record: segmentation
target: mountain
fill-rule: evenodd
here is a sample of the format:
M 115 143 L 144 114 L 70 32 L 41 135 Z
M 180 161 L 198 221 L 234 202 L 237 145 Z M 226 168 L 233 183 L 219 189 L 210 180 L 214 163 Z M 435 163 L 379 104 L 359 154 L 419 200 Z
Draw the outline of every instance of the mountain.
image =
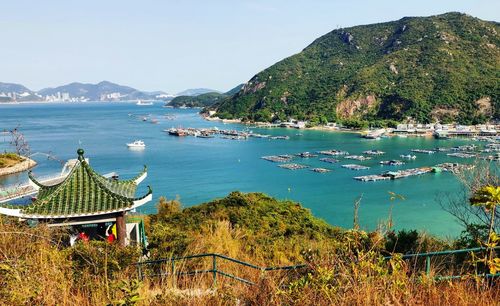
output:
M 239 92 L 244 86 L 246 84 L 240 84 L 238 85 L 225 93 L 225 95 L 230 96 L 232 96 Z
M 184 95 L 178 96 L 173 99 L 168 105 L 175 107 L 183 107 L 181 106 L 190 107 L 209 107 L 230 97 L 237 93 L 242 89 L 244 84 L 241 84 L 224 93 L 216 92 L 210 92 L 194 96 Z
M 429 122 L 437 120 L 444 122 L 456 121 L 467 124 L 480 122 L 500 117 L 500 68 L 500 23 L 485 21 L 463 14 L 453 12 L 429 17 L 406 17 L 397 21 L 337 29 L 315 40 L 301 52 L 277 63 L 257 74 L 246 83 L 243 89 L 230 98 L 222 101 L 212 107 L 220 118 L 240 118 L 259 121 L 284 120 L 290 117 L 309 120 L 313 122 L 361 120 L 368 121 L 387 119 L 402 121 L 411 118 L 419 122 Z
M 131 87 L 120 85 L 107 81 L 103 81 L 96 84 L 92 84 L 75 82 L 65 85 L 52 88 L 46 88 L 36 92 L 33 91 L 20 84 L 4 83 L 0 83 L 0 102 L 21 101 L 103 101 L 111 100 L 114 101 L 119 100 L 123 101 L 130 100 L 136 100 L 140 99 L 149 100 L 155 99 L 170 100 L 172 96 L 162 91 L 147 92 L 138 90 Z
M 95 100 L 93 101 L 101 100 L 101 96 L 115 93 L 119 93 L 122 98 L 131 100 L 136 99 L 147 99 L 152 97 L 146 93 L 130 87 L 120 85 L 106 81 L 103 81 L 96 84 L 81 83 L 75 82 L 65 85 L 53 88 L 46 88 L 39 91 L 38 93 L 44 96 L 51 95 L 57 95 L 57 93 L 68 93 L 72 97 L 84 97 L 90 100 Z
M 205 88 L 194 88 L 192 89 L 187 89 L 178 93 L 176 96 L 196 96 L 201 94 L 213 92 L 220 93 L 222 92 L 216 90 Z
M 240 91 L 243 88 L 244 84 L 239 84 L 239 85 L 224 93 L 216 92 L 210 92 L 194 96 L 184 95 L 175 97 L 168 105 L 175 107 L 179 107 L 183 106 L 188 107 L 209 107 L 217 103 L 219 103 L 229 98 Z
M 194 96 L 178 96 L 171 100 L 171 102 L 167 105 L 175 107 L 183 107 L 181 106 L 190 107 L 207 107 L 212 105 L 227 97 L 225 94 L 214 92 L 205 93 L 200 95 Z
M 14 92 L 18 94 L 26 93 L 33 93 L 33 91 L 32 91 L 26 87 L 20 84 L 8 83 L 4 83 L 0 82 L 0 93 L 2 92 L 6 93 L 10 92 Z

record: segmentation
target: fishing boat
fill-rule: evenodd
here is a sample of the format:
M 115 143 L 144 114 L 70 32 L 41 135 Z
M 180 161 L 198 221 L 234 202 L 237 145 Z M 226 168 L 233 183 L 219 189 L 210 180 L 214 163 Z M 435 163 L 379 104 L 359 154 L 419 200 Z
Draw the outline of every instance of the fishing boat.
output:
M 409 154 L 407 155 L 400 155 L 401 158 L 409 159 L 414 160 L 416 159 L 416 156 L 414 155 Z
M 145 144 L 142 140 L 135 140 L 134 142 L 126 144 L 128 148 L 133 149 L 145 149 L 146 145 Z
M 176 136 L 180 137 L 188 135 L 187 134 L 187 133 L 184 129 L 180 129 L 173 128 L 166 130 L 165 130 L 169 135 Z
M 136 104 L 136 105 L 141 106 L 150 106 L 154 104 L 151 102 L 144 102 L 140 100 L 138 100 Z

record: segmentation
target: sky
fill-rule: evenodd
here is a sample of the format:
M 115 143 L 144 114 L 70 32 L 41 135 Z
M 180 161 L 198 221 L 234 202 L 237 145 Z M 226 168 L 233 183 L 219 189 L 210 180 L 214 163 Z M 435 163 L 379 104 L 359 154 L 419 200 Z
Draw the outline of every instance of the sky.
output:
M 421 0 L 417 1 L 303 0 L 178 0 L 174 1 L 168 0 L 92 0 L 78 1 L 56 0 L 17 0 L 13 1 L 1 0 L 0 5 L 0 23 L 2 42 L 0 50 L 0 82 L 20 83 L 33 90 L 57 86 L 73 82 L 95 83 L 105 80 L 147 91 L 162 90 L 169 93 L 176 93 L 187 88 L 205 87 L 225 91 L 248 80 L 255 74 L 282 59 L 299 52 L 318 37 L 336 28 L 396 20 L 406 16 L 427 16 L 453 11 L 463 12 L 485 20 L 500 21 L 500 0 Z

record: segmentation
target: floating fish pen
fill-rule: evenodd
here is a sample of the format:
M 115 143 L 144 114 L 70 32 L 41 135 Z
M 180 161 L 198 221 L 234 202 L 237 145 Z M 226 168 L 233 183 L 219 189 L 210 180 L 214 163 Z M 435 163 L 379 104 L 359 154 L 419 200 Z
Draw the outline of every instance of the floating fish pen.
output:
M 388 176 L 392 179 L 397 179 L 404 178 L 412 176 L 422 175 L 423 174 L 432 172 L 434 170 L 430 167 L 423 167 L 421 168 L 416 168 L 403 170 L 397 171 L 389 171 L 382 175 L 387 176 Z
M 451 157 L 466 158 L 472 158 L 476 156 L 475 154 L 461 153 L 449 153 L 446 155 Z
M 347 169 L 359 171 L 360 170 L 366 170 L 371 168 L 367 166 L 365 166 L 354 164 L 346 164 L 341 166 L 344 168 L 348 168 Z
M 434 151 L 439 152 L 449 152 L 450 150 L 450 148 L 443 148 L 438 147 L 434 148 Z
M 354 177 L 355 180 L 364 181 L 362 182 L 375 181 L 388 180 L 392 179 L 388 176 L 380 175 L 365 175 L 367 176 L 362 176 Z
M 250 135 L 249 133 L 249 137 L 260 138 L 268 138 L 271 136 L 269 135 L 255 133 L 251 133 Z
M 309 166 L 293 163 L 289 163 L 291 164 L 286 164 L 278 165 L 278 167 L 290 170 L 298 170 L 308 168 Z
M 443 170 L 444 171 L 455 173 L 457 173 L 464 170 L 470 170 L 474 168 L 474 165 L 464 164 L 454 163 L 446 162 L 448 163 L 444 163 L 436 165 L 435 168 L 439 168 Z
M 248 138 L 244 136 L 229 136 L 228 135 L 220 137 L 223 139 L 236 140 L 245 140 Z
M 343 157 L 346 159 L 362 161 L 369 160 L 371 159 L 371 157 L 367 157 L 360 155 L 350 155 Z
M 429 154 L 433 154 L 436 152 L 432 150 L 418 149 L 412 149 L 411 152 L 418 153 Z
M 494 155 L 482 156 L 481 159 L 488 161 L 500 161 L 500 153 L 496 154 L 498 155 Z
M 334 150 L 328 150 L 318 151 L 319 154 L 333 156 L 345 155 L 349 155 L 350 154 L 346 151 L 342 151 L 333 149 Z
M 269 139 L 278 140 L 288 140 L 291 138 L 288 136 L 273 136 L 268 138 L 271 138 Z
M 317 154 L 313 154 L 309 152 L 304 152 L 296 154 L 297 157 L 306 158 L 313 158 L 318 156 Z
M 363 154 L 370 155 L 375 155 L 377 156 L 385 154 L 386 152 L 378 150 L 366 150 L 368 151 L 363 151 Z
M 319 173 L 324 173 L 331 172 L 331 170 L 323 168 L 313 168 L 309 170 Z
M 400 166 L 405 164 L 404 162 L 397 160 L 390 160 L 388 161 L 380 161 L 381 166 L 382 165 L 393 166 Z
M 452 151 L 474 151 L 476 150 L 477 146 L 472 144 L 473 145 L 464 145 L 451 148 Z
M 288 155 L 280 155 L 278 156 L 265 156 L 261 157 L 262 159 L 273 162 L 289 162 L 292 158 L 292 156 Z
M 339 161 L 338 159 L 330 158 L 320 158 L 319 160 L 323 162 L 334 164 L 332 163 L 338 163 Z

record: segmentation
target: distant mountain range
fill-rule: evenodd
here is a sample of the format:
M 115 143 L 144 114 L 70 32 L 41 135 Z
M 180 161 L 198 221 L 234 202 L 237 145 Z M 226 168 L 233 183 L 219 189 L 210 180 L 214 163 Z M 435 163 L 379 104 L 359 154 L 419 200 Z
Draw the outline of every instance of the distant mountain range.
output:
M 176 96 L 196 96 L 207 93 L 219 93 L 219 94 L 223 93 L 217 90 L 216 90 L 205 88 L 194 88 L 190 89 L 187 89 L 176 94 Z
M 169 106 L 178 107 L 208 107 L 225 99 L 226 99 L 240 91 L 243 87 L 244 84 L 240 84 L 227 92 L 223 93 L 217 91 L 205 92 L 201 94 L 185 95 L 180 95 L 176 97 L 170 101 Z M 193 93 L 194 90 L 187 90 L 183 92 Z M 205 91 L 207 89 L 197 89 L 195 90 Z
M 317 39 L 299 53 L 284 59 L 252 77 L 239 92 L 226 99 L 219 100 L 212 108 L 220 118 L 239 118 L 256 121 L 272 121 L 293 118 L 317 123 L 338 121 L 388 124 L 392 120 L 403 121 L 411 119 L 420 122 L 457 122 L 465 124 L 472 124 L 500 118 L 500 75 L 499 71 L 500 55 L 500 23 L 492 21 L 486 21 L 461 13 L 453 12 L 429 17 L 406 17 L 396 21 L 337 29 Z
M 173 97 L 162 91 L 148 92 L 138 90 L 134 88 L 117 84 L 107 81 L 103 81 L 96 84 L 74 82 L 69 84 L 52 88 L 45 88 L 36 92 L 29 89 L 23 85 L 10 83 L 0 83 L 0 101 L 6 102 L 11 101 L 117 101 L 136 100 L 140 99 L 147 100 L 169 100 Z
M 0 81 L 0 92 L 6 92 L 4 93 L 11 92 L 15 92 L 20 94 L 26 92 L 32 93 L 30 92 L 33 92 L 24 86 L 19 84 L 9 83 L 1 83 Z

